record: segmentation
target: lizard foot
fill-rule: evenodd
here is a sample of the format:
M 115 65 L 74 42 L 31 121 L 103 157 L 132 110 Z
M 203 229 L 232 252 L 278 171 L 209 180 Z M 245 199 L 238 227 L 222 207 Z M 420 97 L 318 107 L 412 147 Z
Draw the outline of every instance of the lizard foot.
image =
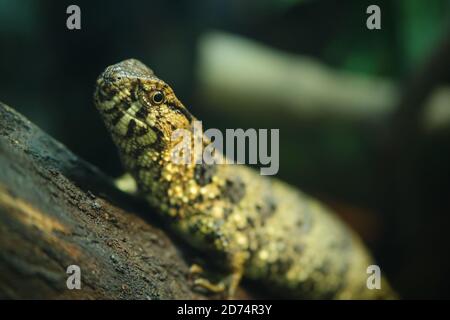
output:
M 117 188 L 126 193 L 133 195 L 137 195 L 138 191 L 137 184 L 134 178 L 128 173 L 126 173 L 121 176 L 115 179 L 114 183 Z
M 202 267 L 196 264 L 192 264 L 190 268 L 190 275 L 195 276 L 194 285 L 195 288 L 201 288 L 211 293 L 220 294 L 226 299 L 232 299 L 241 278 L 242 274 L 237 272 L 228 274 L 223 277 L 218 282 L 214 282 L 210 281 L 207 277 L 201 276 L 205 273 Z

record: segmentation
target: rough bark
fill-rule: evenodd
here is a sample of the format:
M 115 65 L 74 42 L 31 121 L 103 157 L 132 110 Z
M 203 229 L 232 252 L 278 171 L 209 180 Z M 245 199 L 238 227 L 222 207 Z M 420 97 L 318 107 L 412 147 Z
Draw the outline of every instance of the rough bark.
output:
M 79 158 L 12 109 L 0 103 L 0 298 L 63 299 L 178 299 L 212 298 L 193 291 L 188 269 L 192 255 L 180 242 L 168 236 L 145 203 L 139 201 L 117 190 L 109 178 L 96 168 Z M 69 265 L 78 265 L 81 269 L 81 290 L 68 290 L 66 283 L 68 276 L 66 270 Z M 244 298 L 249 297 L 242 289 L 237 297 Z
M 286 121 L 294 119 L 294 127 L 300 122 L 309 121 L 323 122 L 325 118 L 339 119 L 354 125 L 360 124 L 383 123 L 395 112 L 399 115 L 398 120 L 405 122 L 417 122 L 430 132 L 450 127 L 450 115 L 448 104 L 450 88 L 438 82 L 448 71 L 448 34 L 443 40 L 435 54 L 419 73 L 407 86 L 408 95 L 404 95 L 400 84 L 391 79 L 373 76 L 369 76 L 331 68 L 317 60 L 306 56 L 290 54 L 270 48 L 244 38 L 220 32 L 210 32 L 203 36 L 199 41 L 198 87 L 203 89 L 199 92 L 206 106 L 214 106 L 215 111 L 239 116 L 253 121 L 255 113 L 260 117 L 289 117 Z M 417 113 L 417 117 L 412 121 L 406 116 L 412 113 Z M 399 107 L 397 102 L 398 98 L 402 99 Z

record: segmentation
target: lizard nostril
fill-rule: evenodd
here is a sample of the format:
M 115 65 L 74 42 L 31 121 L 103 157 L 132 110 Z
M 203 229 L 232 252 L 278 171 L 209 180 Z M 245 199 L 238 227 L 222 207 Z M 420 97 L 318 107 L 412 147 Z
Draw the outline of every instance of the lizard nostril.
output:
M 120 82 L 123 77 L 122 76 L 118 76 L 114 74 L 110 74 L 106 73 L 102 76 L 103 82 L 104 80 L 105 85 L 118 84 L 116 83 Z
M 106 69 L 101 76 L 101 77 L 105 82 L 109 84 L 114 83 L 123 79 L 123 75 L 121 72 L 120 68 L 114 65 L 115 66 L 111 66 Z

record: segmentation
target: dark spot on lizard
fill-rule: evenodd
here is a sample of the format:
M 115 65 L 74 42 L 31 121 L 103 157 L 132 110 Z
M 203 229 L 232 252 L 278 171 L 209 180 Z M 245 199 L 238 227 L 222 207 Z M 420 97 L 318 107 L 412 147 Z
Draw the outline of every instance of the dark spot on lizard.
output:
M 120 104 L 120 105 L 123 110 L 127 110 L 131 107 L 131 103 L 129 101 L 125 100 L 123 100 Z
M 139 145 L 135 147 L 137 148 L 132 149 L 130 153 L 135 159 L 139 158 L 142 154 L 151 149 L 153 144 L 148 144 L 146 145 Z
M 127 132 L 126 133 L 126 137 L 129 138 L 133 136 L 135 132 L 136 127 L 136 123 L 134 119 L 131 119 L 128 124 Z
M 219 235 L 213 232 L 209 232 L 205 234 L 204 237 L 207 242 L 212 242 L 218 238 L 219 238 Z
M 316 271 L 321 274 L 326 275 L 332 270 L 330 261 L 328 260 L 330 259 L 325 259 L 322 264 L 317 267 Z
M 233 209 L 229 207 L 225 207 L 223 211 L 224 217 L 224 219 L 227 219 L 233 211 Z
M 97 97 L 99 101 L 100 102 L 102 103 L 106 101 L 112 100 L 113 96 L 114 96 L 115 92 L 105 92 L 102 90 L 98 90 L 97 93 Z
M 122 119 L 123 115 L 122 111 L 121 113 L 120 111 L 118 114 L 114 116 L 115 117 L 111 120 L 111 124 L 114 126 Z
M 294 263 L 294 262 L 292 259 L 288 258 L 286 259 L 280 259 L 278 260 L 273 264 L 274 268 L 278 274 L 283 274 L 287 273 Z
M 250 227 L 253 228 L 255 227 L 255 224 L 254 219 L 250 218 L 252 217 L 247 217 L 247 222 Z
M 188 231 L 192 234 L 196 234 L 200 229 L 198 225 L 199 224 L 191 224 L 188 229 L 190 230 Z
M 200 193 L 200 194 L 197 195 L 194 200 L 193 203 L 201 203 L 205 201 L 205 199 L 204 195 Z
M 273 215 L 277 207 L 275 199 L 271 197 L 267 197 L 263 200 L 265 201 L 261 204 L 256 204 L 255 208 L 260 215 L 263 221 L 267 220 L 267 219 Z
M 156 140 L 150 145 L 141 146 L 146 150 L 153 149 L 159 153 L 163 150 L 165 146 L 163 142 L 164 135 L 163 133 L 158 126 L 151 127 L 151 129 L 155 132 L 156 136 Z M 141 136 L 147 133 L 148 133 L 148 128 L 141 128 L 144 130 L 137 133 L 137 136 Z
M 139 137 L 143 136 L 148 133 L 148 131 L 147 127 L 141 127 L 143 126 L 139 127 L 136 131 L 136 137 Z
M 246 191 L 246 187 L 244 182 L 238 177 L 234 177 L 234 179 L 227 179 L 224 187 L 222 193 L 224 197 L 229 199 L 233 204 L 238 204 L 241 200 L 245 195 Z
M 112 114 L 117 112 L 118 111 L 117 106 L 113 106 L 112 108 L 104 110 L 103 111 L 104 114 Z
M 146 107 L 142 107 L 135 113 L 137 114 L 135 114 L 137 118 L 142 119 L 146 119 L 148 115 L 148 111 Z
M 195 167 L 194 174 L 194 178 L 198 185 L 203 186 L 204 186 L 212 182 L 212 179 L 217 170 L 216 166 L 214 165 L 202 164 L 197 164 Z
M 303 253 L 304 249 L 305 249 L 304 246 L 305 245 L 299 244 L 295 244 L 294 247 L 293 246 L 295 252 L 299 254 Z
M 158 153 L 162 152 L 163 149 L 164 151 L 165 146 L 163 142 L 159 139 L 157 139 L 152 145 L 152 149 L 156 150 Z

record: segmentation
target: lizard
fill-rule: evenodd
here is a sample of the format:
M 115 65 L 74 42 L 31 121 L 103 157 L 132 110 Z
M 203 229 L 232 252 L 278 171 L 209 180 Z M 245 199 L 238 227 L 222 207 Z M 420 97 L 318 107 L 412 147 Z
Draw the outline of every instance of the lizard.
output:
M 274 177 L 262 176 L 252 169 L 244 165 L 208 164 L 192 162 L 179 164 L 171 161 L 171 155 L 178 142 L 171 137 L 176 129 L 192 130 L 192 124 L 196 119 L 176 96 L 172 88 L 143 63 L 135 59 L 128 59 L 106 68 L 97 79 L 94 96 L 94 102 L 117 148 L 122 164 L 137 186 L 139 196 L 143 198 L 154 208 L 167 224 L 170 230 L 178 235 L 191 246 L 211 259 L 224 276 L 216 283 L 205 277 L 196 277 L 193 286 L 204 288 L 212 292 L 220 292 L 231 299 L 243 277 L 257 282 L 281 297 L 317 299 L 374 299 L 395 298 L 396 294 L 383 275 L 381 289 L 370 290 L 367 286 L 367 267 L 375 263 L 359 236 L 342 222 L 332 211 L 307 194 Z M 193 268 L 193 273 L 201 271 L 201 268 Z M 204 144 L 209 139 L 204 135 Z

